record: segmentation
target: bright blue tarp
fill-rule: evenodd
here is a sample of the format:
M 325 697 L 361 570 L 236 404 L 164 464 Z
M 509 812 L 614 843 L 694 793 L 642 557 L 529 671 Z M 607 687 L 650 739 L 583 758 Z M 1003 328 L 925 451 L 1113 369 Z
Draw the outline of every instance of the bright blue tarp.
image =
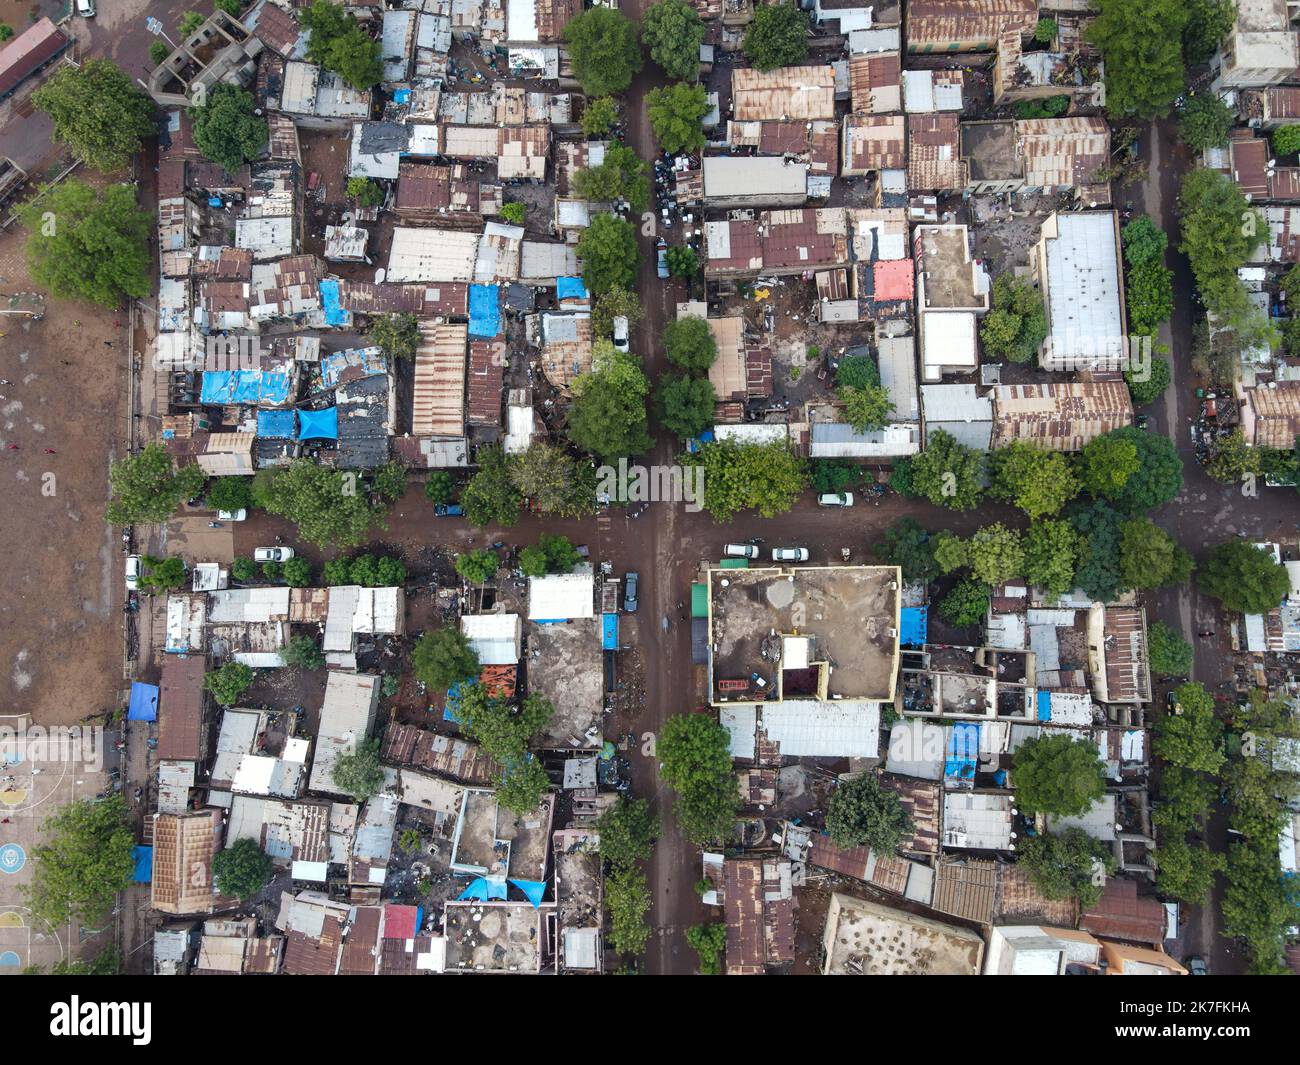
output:
M 901 627 L 900 643 L 905 646 L 922 646 L 927 642 L 928 628 L 928 609 L 924 607 L 904 607 L 901 611 L 900 623 Z
M 585 299 L 590 298 L 582 277 L 558 277 L 557 282 L 557 299 L 562 300 L 570 298 Z
M 331 407 L 318 411 L 299 411 L 299 438 L 304 440 L 311 439 L 338 439 L 338 416 L 336 407 Z
M 470 336 L 481 338 L 496 338 L 500 333 L 500 288 L 496 285 L 471 285 L 469 291 L 469 323 L 468 332 Z
M 157 686 L 139 682 L 132 682 L 127 720 L 152 722 L 157 720 L 157 712 L 159 696 L 159 690 Z
M 134 865 L 133 880 L 137 883 L 150 883 L 152 879 L 153 848 L 149 846 L 137 845 L 132 850 Z
M 290 410 L 259 410 L 257 416 L 257 436 L 262 438 L 289 439 L 294 438 L 294 412 Z

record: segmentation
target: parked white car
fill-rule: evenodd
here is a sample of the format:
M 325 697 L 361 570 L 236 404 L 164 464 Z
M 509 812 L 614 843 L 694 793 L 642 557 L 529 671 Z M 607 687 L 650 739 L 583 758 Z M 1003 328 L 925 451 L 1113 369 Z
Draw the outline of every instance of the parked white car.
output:
M 134 591 L 138 589 L 142 569 L 141 556 L 134 554 L 126 556 L 125 565 L 125 582 L 127 591 Z
M 94 2 L 94 0 L 76 0 L 76 10 L 79 15 L 86 18 L 94 17 L 96 12 Z
M 755 545 L 749 544 L 729 543 L 724 546 L 723 553 L 725 557 L 737 557 L 749 559 L 758 559 L 760 554 L 759 548 Z
M 797 547 L 790 547 L 786 548 L 773 548 L 772 553 L 772 561 L 783 562 L 804 562 L 809 560 L 811 554 L 807 548 Z
M 218 520 L 223 521 L 235 522 L 247 520 L 247 511 L 244 507 L 234 511 L 219 510 L 217 516 Z
M 295 553 L 293 548 L 280 546 L 274 547 L 260 547 L 254 549 L 254 560 L 259 563 L 269 562 L 282 563 L 294 557 Z
M 819 506 L 828 507 L 852 507 L 854 504 L 854 495 L 850 492 L 836 492 L 832 493 L 824 493 L 819 495 L 817 501 Z
M 614 345 L 617 350 L 625 353 L 629 351 L 629 322 L 626 316 L 616 316 L 613 320 L 612 336 Z

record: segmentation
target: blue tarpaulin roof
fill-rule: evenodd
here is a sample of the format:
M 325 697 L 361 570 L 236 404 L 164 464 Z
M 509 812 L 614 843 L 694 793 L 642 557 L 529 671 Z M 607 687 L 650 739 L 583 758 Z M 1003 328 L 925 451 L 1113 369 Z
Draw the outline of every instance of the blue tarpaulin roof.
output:
M 602 614 L 602 649 L 607 650 L 618 650 L 618 615 L 614 613 Z
M 928 607 L 903 607 L 901 611 L 901 626 L 900 643 L 905 646 L 922 646 L 927 642 L 928 626 Z
M 209 197 L 208 206 L 216 208 L 219 208 L 223 206 L 223 202 L 220 196 L 214 196 Z
M 465 685 L 471 685 L 478 682 L 471 680 L 452 685 L 448 690 L 443 716 L 444 720 L 459 724 L 459 719 L 457 715 L 461 693 Z
M 500 334 L 500 288 L 496 285 L 471 285 L 469 291 L 469 321 L 468 332 L 471 337 L 494 338 Z
M 137 883 L 150 883 L 152 879 L 153 847 L 149 846 L 138 845 L 133 847 L 132 853 L 134 864 L 133 880 Z
M 331 326 L 340 326 L 347 325 L 350 320 L 350 313 L 341 307 L 339 282 L 335 280 L 322 280 L 319 285 L 320 296 L 326 323 Z
M 945 763 L 945 777 L 973 781 L 978 761 L 979 745 L 979 724 L 967 722 L 958 722 L 950 729 L 948 747 Z
M 404 104 L 410 99 L 411 89 L 398 89 L 394 91 L 394 101 L 399 104 Z
M 557 282 L 557 299 L 562 300 L 568 298 L 589 299 L 589 295 L 582 277 L 558 277 Z
M 202 376 L 201 403 L 214 405 L 243 404 L 255 405 L 262 404 L 274 405 L 286 402 L 289 398 L 290 378 L 287 373 L 277 371 L 236 370 L 232 371 L 205 371 Z
M 545 882 L 540 882 L 511 879 L 510 883 L 523 892 L 534 907 L 538 909 L 545 893 L 546 886 Z
M 1051 692 L 1047 690 L 1040 690 L 1036 693 L 1037 707 L 1037 720 L 1042 721 L 1051 721 Z
M 294 412 L 290 410 L 259 410 L 257 414 L 257 436 L 262 438 L 291 439 L 295 436 Z
M 319 411 L 309 411 L 305 410 L 299 412 L 299 439 L 338 439 L 338 420 L 337 407 L 330 407 Z
M 458 900 L 473 899 L 480 901 L 486 901 L 494 899 L 506 900 L 508 892 L 507 885 L 502 881 L 489 879 L 482 877 L 476 877 L 458 897 Z
M 159 696 L 159 690 L 157 686 L 140 682 L 133 682 L 131 686 L 127 720 L 156 722 Z

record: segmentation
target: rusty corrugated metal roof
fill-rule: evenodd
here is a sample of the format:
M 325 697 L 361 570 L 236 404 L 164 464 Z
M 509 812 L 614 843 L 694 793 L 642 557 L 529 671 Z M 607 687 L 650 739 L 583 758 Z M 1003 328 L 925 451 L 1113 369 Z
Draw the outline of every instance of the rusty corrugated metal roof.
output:
M 422 341 L 416 353 L 413 391 L 412 434 L 416 436 L 458 436 L 464 434 L 467 325 L 451 323 L 437 324 L 424 322 L 420 327 Z
M 835 118 L 835 74 L 832 66 L 796 66 L 764 71 L 747 68 L 734 69 L 732 77 L 733 118 L 738 121 L 767 120 L 798 121 Z
M 994 447 L 1004 446 L 1014 440 L 1029 442 L 1050 450 L 1069 452 L 1080 451 L 1089 441 L 1114 429 L 1131 425 L 1133 420 L 1131 396 L 1126 384 L 1121 380 L 998 386 L 993 392 L 994 420 Z

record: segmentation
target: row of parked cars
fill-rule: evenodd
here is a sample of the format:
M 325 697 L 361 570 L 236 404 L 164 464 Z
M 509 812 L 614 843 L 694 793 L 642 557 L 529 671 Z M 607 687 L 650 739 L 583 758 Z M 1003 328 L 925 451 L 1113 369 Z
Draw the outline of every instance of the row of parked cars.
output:
M 771 559 L 775 562 L 804 562 L 809 560 L 810 556 L 809 549 L 802 547 L 776 547 L 771 550 Z M 761 555 L 760 548 L 754 543 L 741 544 L 737 543 L 729 543 L 724 546 L 724 556 L 729 557 L 752 559 L 758 559 Z

